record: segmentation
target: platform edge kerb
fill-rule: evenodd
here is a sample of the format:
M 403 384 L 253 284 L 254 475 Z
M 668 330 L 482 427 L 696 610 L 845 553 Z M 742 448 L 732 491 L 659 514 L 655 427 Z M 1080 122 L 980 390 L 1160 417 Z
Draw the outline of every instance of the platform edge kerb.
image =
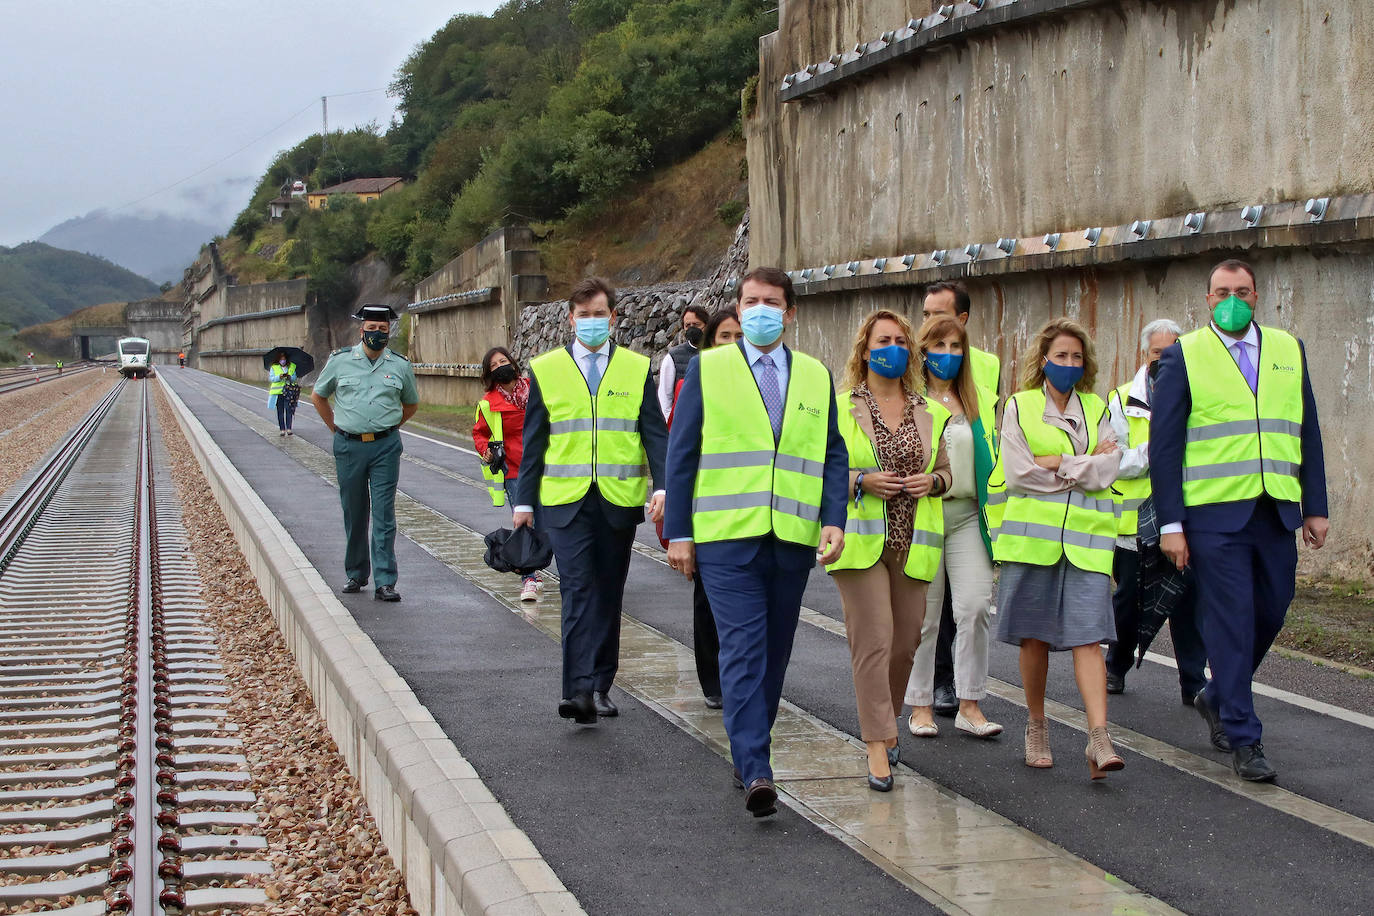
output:
M 320 713 L 363 792 L 390 855 L 404 876 L 413 906 L 424 916 L 474 916 L 492 902 L 507 906 L 525 897 L 532 913 L 555 904 L 559 913 L 581 914 L 585 912 L 555 875 L 558 890 L 550 888 L 551 870 L 541 857 L 526 855 L 534 846 L 504 812 L 486 804 L 477 812 L 462 790 L 472 780 L 432 776 L 456 768 L 471 772 L 470 764 L 450 740 L 437 741 L 430 733 L 417 742 L 411 729 L 376 729 L 379 723 L 432 723 L 432 717 L 410 690 L 394 688 L 401 680 L 278 521 L 168 383 L 159 379 L 180 427 L 255 576 Z M 492 862 L 466 863 L 456 857 L 475 822 L 494 847 L 521 855 L 501 853 L 502 869 L 489 868 Z M 359 678 L 358 655 L 367 656 L 366 674 Z M 519 880 L 522 892 L 512 895 L 511 876 Z M 529 870 L 530 861 L 545 863 L 545 869 Z M 493 876 L 492 887 L 483 887 L 484 874 Z M 402 770 L 394 765 L 399 758 L 409 762 Z M 513 833 L 525 839 L 523 843 L 511 843 Z M 331 695 L 339 698 L 337 705 L 326 702 Z M 454 911 L 455 901 L 469 904 Z M 415 780 L 421 771 L 431 778 Z

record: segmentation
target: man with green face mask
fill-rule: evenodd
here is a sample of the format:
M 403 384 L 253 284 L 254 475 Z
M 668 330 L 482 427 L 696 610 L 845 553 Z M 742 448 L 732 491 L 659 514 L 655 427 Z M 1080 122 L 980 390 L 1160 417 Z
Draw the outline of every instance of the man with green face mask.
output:
M 1271 781 L 1278 775 L 1265 757 L 1252 695 L 1252 677 L 1280 629 L 1294 593 L 1297 556 L 1294 532 L 1301 529 L 1304 543 L 1315 549 L 1323 546 L 1328 533 L 1327 500 L 1320 430 L 1302 342 L 1287 332 L 1252 322 L 1258 299 L 1255 271 L 1246 263 L 1228 259 L 1211 270 L 1207 300 L 1213 319 L 1209 326 L 1185 335 L 1163 353 L 1153 395 L 1150 435 L 1151 483 L 1161 534 L 1160 549 L 1180 570 L 1192 566 L 1197 580 L 1197 612 L 1213 676 L 1193 704 L 1208 725 L 1215 748 L 1232 753 L 1235 772 L 1248 781 Z
M 346 538 L 345 566 L 348 579 L 342 591 L 349 594 L 360 592 L 372 574 L 376 581 L 375 598 L 382 601 L 399 602 L 395 549 L 396 522 L 394 508 L 402 447 L 398 428 L 413 416 L 418 406 L 418 391 L 410 362 L 387 347 L 391 323 L 399 316 L 386 305 L 364 305 L 354 317 L 362 321 L 359 344 L 334 351 L 314 384 L 311 399 L 323 421 L 334 433 L 333 446 Z

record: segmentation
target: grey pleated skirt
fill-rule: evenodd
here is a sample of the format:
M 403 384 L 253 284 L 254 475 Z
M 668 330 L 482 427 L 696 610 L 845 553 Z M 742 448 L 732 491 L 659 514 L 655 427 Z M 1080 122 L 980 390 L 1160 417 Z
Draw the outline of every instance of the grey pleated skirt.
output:
M 997 597 L 997 639 L 1018 646 L 1025 638 L 1044 641 L 1057 651 L 1084 645 L 1116 641 L 1116 632 L 1111 597 L 1111 584 L 1108 575 L 1081 570 L 1062 557 L 1055 566 L 1042 566 L 1013 562 L 1001 563 Z

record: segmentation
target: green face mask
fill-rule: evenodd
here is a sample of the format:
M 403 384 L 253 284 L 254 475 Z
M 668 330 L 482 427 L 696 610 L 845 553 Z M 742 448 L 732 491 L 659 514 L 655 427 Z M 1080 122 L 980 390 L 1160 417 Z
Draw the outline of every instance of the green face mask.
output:
M 1253 318 L 1253 310 L 1248 303 L 1236 296 L 1232 295 L 1221 301 L 1214 307 L 1213 318 L 1217 326 L 1225 331 L 1234 333 L 1245 329 Z

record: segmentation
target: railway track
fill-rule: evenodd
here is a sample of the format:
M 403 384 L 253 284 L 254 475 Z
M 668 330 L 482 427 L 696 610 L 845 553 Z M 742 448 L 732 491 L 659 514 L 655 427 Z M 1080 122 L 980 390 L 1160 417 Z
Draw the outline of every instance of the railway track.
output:
M 42 383 L 68 377 L 95 369 L 95 364 L 86 364 L 67 368 L 61 373 L 55 370 L 44 370 L 30 371 L 0 375 L 0 394 L 31 388 Z
M 80 916 L 110 913 L 176 914 L 264 903 L 267 895 L 244 880 L 270 871 L 264 837 L 258 835 L 246 759 L 227 713 L 226 689 L 212 630 L 201 618 L 200 587 L 170 482 L 160 470 L 162 449 L 148 386 L 120 382 L 26 481 L 0 517 L 0 907 L 15 912 L 57 912 Z

